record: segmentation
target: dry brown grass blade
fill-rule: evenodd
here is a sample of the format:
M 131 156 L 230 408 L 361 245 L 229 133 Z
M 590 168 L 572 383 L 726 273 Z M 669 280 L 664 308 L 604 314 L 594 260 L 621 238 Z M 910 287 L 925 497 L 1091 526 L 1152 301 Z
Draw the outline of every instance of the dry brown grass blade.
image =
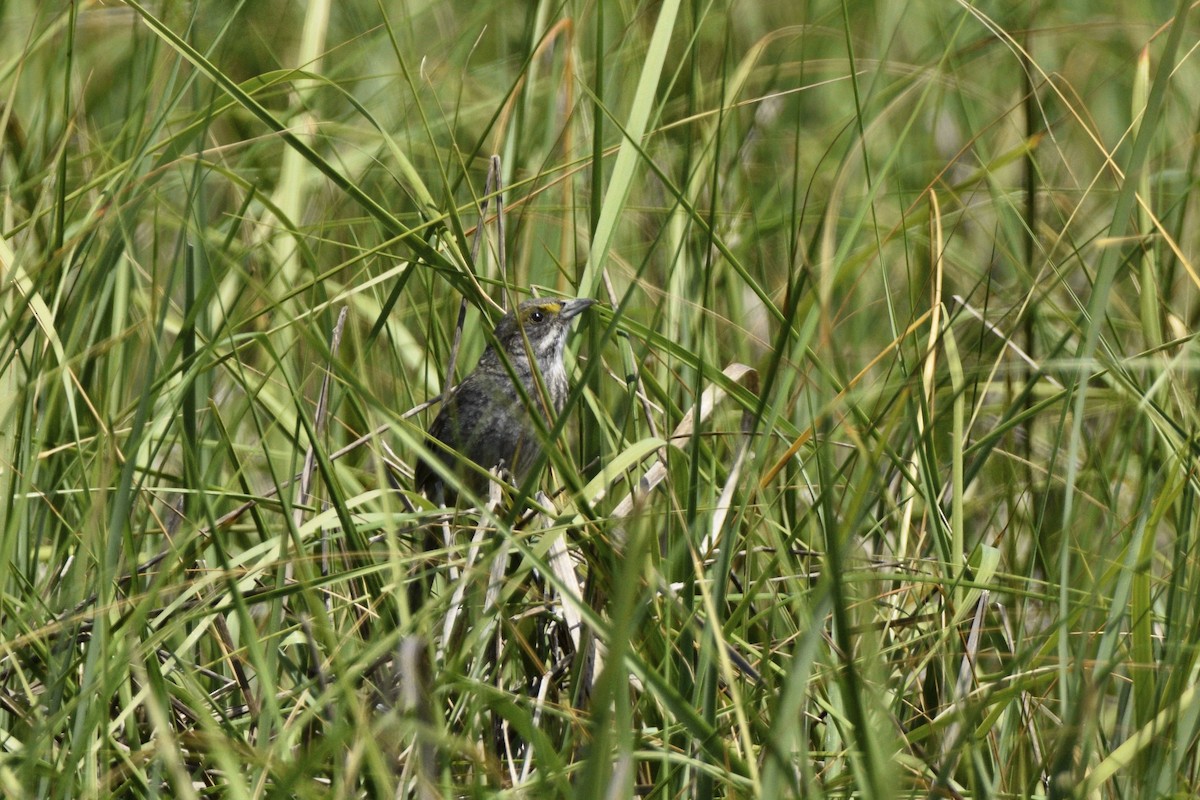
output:
M 331 336 L 329 360 L 324 371 L 314 418 L 314 429 L 318 440 L 324 432 L 327 418 L 329 390 L 332 372 L 332 365 L 339 351 L 349 308 L 343 306 L 339 313 Z M 313 472 L 315 468 L 315 455 L 316 441 L 311 441 L 307 448 L 294 503 L 293 518 L 294 524 L 298 529 L 303 523 L 303 510 L 310 500 L 310 492 Z M 328 567 L 328 546 L 327 537 L 323 536 L 322 543 L 322 569 L 327 575 Z
M 719 384 L 709 384 L 702 394 L 699 403 L 689 410 L 667 439 L 668 443 L 677 445 L 690 439 L 699 423 L 707 421 L 716 407 L 728 394 Z M 626 518 L 633 512 L 639 496 L 648 494 L 667 477 L 667 469 L 660 456 L 650 467 L 642 477 L 636 490 L 627 495 L 611 514 L 615 518 Z M 758 371 L 742 363 L 732 363 L 721 372 L 730 381 L 742 385 L 753 393 L 758 391 Z

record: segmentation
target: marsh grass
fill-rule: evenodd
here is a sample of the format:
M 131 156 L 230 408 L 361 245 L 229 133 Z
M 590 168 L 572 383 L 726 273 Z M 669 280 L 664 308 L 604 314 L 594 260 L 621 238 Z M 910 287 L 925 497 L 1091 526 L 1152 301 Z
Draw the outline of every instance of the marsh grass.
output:
M 0 791 L 10 797 L 1187 797 L 1199 793 L 1196 324 L 1197 26 L 1187 2 L 1164 4 L 738 3 L 198 3 L 9 3 L 2 8 L 0 320 Z M 484 347 L 497 311 L 530 291 L 601 298 L 572 338 L 570 412 L 550 431 L 545 480 L 507 492 L 484 513 L 445 514 L 405 489 L 453 352 L 460 378 Z M 490 164 L 499 163 L 503 197 L 487 189 Z

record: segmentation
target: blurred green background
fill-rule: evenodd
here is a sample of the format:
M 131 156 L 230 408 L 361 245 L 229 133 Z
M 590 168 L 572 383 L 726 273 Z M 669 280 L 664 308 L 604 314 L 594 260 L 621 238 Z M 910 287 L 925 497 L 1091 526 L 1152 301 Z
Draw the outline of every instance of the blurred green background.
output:
M 13 2 L 0 5 L 0 172 L 0 790 L 11 797 L 929 797 L 1190 797 L 1197 791 L 1197 327 L 1196 202 L 1200 24 L 1187 3 L 743 2 Z M 531 292 L 601 299 L 570 341 L 574 393 L 532 507 L 513 494 L 492 511 L 447 520 L 411 491 L 411 471 L 453 353 L 460 301 L 468 303 L 454 377 L 471 368 L 500 310 Z

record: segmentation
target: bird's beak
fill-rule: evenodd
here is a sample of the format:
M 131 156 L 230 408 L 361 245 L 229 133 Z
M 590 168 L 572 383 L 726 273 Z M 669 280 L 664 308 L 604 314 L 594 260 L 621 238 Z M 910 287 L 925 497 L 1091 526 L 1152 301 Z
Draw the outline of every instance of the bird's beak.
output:
M 560 313 L 561 320 L 569 320 L 578 315 L 589 307 L 597 303 L 596 300 L 589 298 L 579 298 L 565 302 Z

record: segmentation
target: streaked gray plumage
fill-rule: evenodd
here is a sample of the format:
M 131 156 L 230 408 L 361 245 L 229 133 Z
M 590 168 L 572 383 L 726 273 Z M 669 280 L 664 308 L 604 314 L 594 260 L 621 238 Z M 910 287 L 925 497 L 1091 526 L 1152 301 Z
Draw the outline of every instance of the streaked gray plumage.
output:
M 495 344 L 487 346 L 477 365 L 445 401 L 429 429 L 427 445 L 473 494 L 486 498 L 488 481 L 485 475 L 462 461 L 462 456 L 487 471 L 502 464 L 520 484 L 536 461 L 541 444 L 529 407 L 539 409 L 549 428 L 565 403 L 568 387 L 562 356 L 571 320 L 596 302 L 587 298 L 563 301 L 546 297 L 526 300 L 500 320 L 494 331 Z M 415 487 L 436 503 L 454 504 L 457 494 L 425 460 L 419 460 L 415 472 Z M 553 407 L 546 410 L 530 361 L 532 354 Z M 522 386 L 528 405 L 514 384 L 502 358 L 506 357 Z

